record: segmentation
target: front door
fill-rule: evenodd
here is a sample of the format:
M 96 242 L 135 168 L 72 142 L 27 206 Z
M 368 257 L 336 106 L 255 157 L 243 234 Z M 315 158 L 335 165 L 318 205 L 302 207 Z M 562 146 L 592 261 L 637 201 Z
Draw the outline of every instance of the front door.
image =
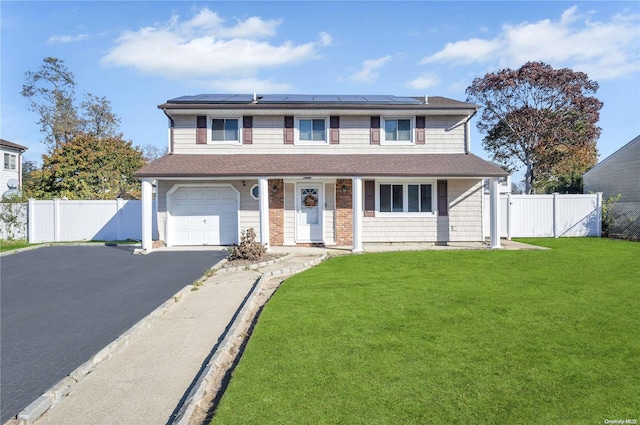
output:
M 321 184 L 297 184 L 296 212 L 297 220 L 297 242 L 322 242 L 322 213 L 323 197 Z

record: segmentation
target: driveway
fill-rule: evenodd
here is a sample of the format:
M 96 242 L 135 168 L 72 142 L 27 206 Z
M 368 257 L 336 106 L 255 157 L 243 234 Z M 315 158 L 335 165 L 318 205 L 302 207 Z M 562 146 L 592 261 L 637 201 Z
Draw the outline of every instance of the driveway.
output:
M 7 256 L 1 258 L 1 316 L 0 391 L 1 395 L 0 422 L 4 423 L 77 367 L 136 323 L 186 285 L 190 284 L 226 255 L 226 251 L 158 252 L 147 255 L 132 255 L 133 247 L 129 246 L 48 247 Z

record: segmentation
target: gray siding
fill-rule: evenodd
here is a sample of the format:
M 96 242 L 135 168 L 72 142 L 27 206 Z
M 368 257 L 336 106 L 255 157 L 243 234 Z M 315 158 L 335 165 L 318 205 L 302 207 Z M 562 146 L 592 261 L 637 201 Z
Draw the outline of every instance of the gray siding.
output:
M 610 156 L 584 175 L 584 193 L 592 193 L 602 192 L 605 200 L 612 196 L 621 195 L 621 202 L 640 202 L 640 136 L 639 136 Z

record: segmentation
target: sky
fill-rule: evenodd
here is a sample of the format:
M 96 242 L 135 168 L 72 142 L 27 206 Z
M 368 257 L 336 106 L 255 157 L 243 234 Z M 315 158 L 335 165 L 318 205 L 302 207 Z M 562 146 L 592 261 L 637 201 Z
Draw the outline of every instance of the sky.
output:
M 113 111 L 121 118 L 121 129 L 125 138 L 140 146 L 150 144 L 164 149 L 167 144 L 167 119 L 156 106 L 178 96 L 207 93 L 383 94 L 387 95 L 440 96 L 466 101 L 465 90 L 474 79 L 505 68 L 517 69 L 528 61 L 542 61 L 554 67 L 583 72 L 600 84 L 596 96 L 604 102 L 599 124 L 603 131 L 598 144 L 601 161 L 640 134 L 640 2 L 636 1 L 494 1 L 447 1 L 317 1 L 217 1 L 213 2 L 167 1 L 40 2 L 0 1 L 0 138 L 29 147 L 25 159 L 39 162 L 46 151 L 35 113 L 29 111 L 28 101 L 20 95 L 26 72 L 38 70 L 47 56 L 61 58 L 76 77 L 76 94 L 79 103 L 87 92 L 110 99 Z M 476 117 L 472 122 L 472 152 L 486 159 L 491 157 L 481 146 L 483 135 L 475 129 Z

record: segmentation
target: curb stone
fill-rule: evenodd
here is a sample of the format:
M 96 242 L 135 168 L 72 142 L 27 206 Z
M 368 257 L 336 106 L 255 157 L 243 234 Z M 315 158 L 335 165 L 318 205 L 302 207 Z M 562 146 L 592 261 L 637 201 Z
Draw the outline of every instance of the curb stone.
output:
M 111 247 L 116 246 L 130 246 L 135 247 L 141 245 L 138 243 L 125 244 L 111 243 L 107 242 L 103 243 L 77 242 L 52 242 L 48 243 L 44 243 L 32 246 L 21 248 L 0 253 L 0 257 L 6 256 L 29 251 L 42 248 L 60 246 L 96 246 L 100 247 L 109 246 Z
M 223 266 L 229 261 L 224 259 L 210 269 L 216 271 L 216 273 L 224 273 L 241 271 L 248 267 L 249 270 L 253 270 L 265 267 L 289 260 L 294 257 L 294 254 L 289 254 L 269 261 L 240 266 L 228 267 L 228 268 Z
M 50 409 L 54 407 L 67 395 L 72 391 L 74 386 L 114 355 L 122 351 L 130 342 L 142 335 L 144 331 L 166 314 L 186 295 L 191 292 L 192 284 L 183 288 L 121 335 L 112 342 L 74 370 L 35 400 L 19 413 L 15 419 L 10 419 L 4 425 L 31 425 Z
M 294 274 L 315 266 L 326 259 L 329 256 L 325 253 L 300 265 L 269 272 L 263 274 L 230 328 L 226 336 L 197 380 L 195 386 L 187 396 L 182 406 L 174 418 L 170 420 L 169 425 L 189 425 L 201 422 L 208 410 L 210 401 L 214 399 L 220 389 L 222 379 L 233 363 L 245 338 L 246 334 L 258 311 L 269 299 L 282 282 L 275 284 L 267 284 L 271 277 Z M 288 270 L 287 274 L 283 270 Z

